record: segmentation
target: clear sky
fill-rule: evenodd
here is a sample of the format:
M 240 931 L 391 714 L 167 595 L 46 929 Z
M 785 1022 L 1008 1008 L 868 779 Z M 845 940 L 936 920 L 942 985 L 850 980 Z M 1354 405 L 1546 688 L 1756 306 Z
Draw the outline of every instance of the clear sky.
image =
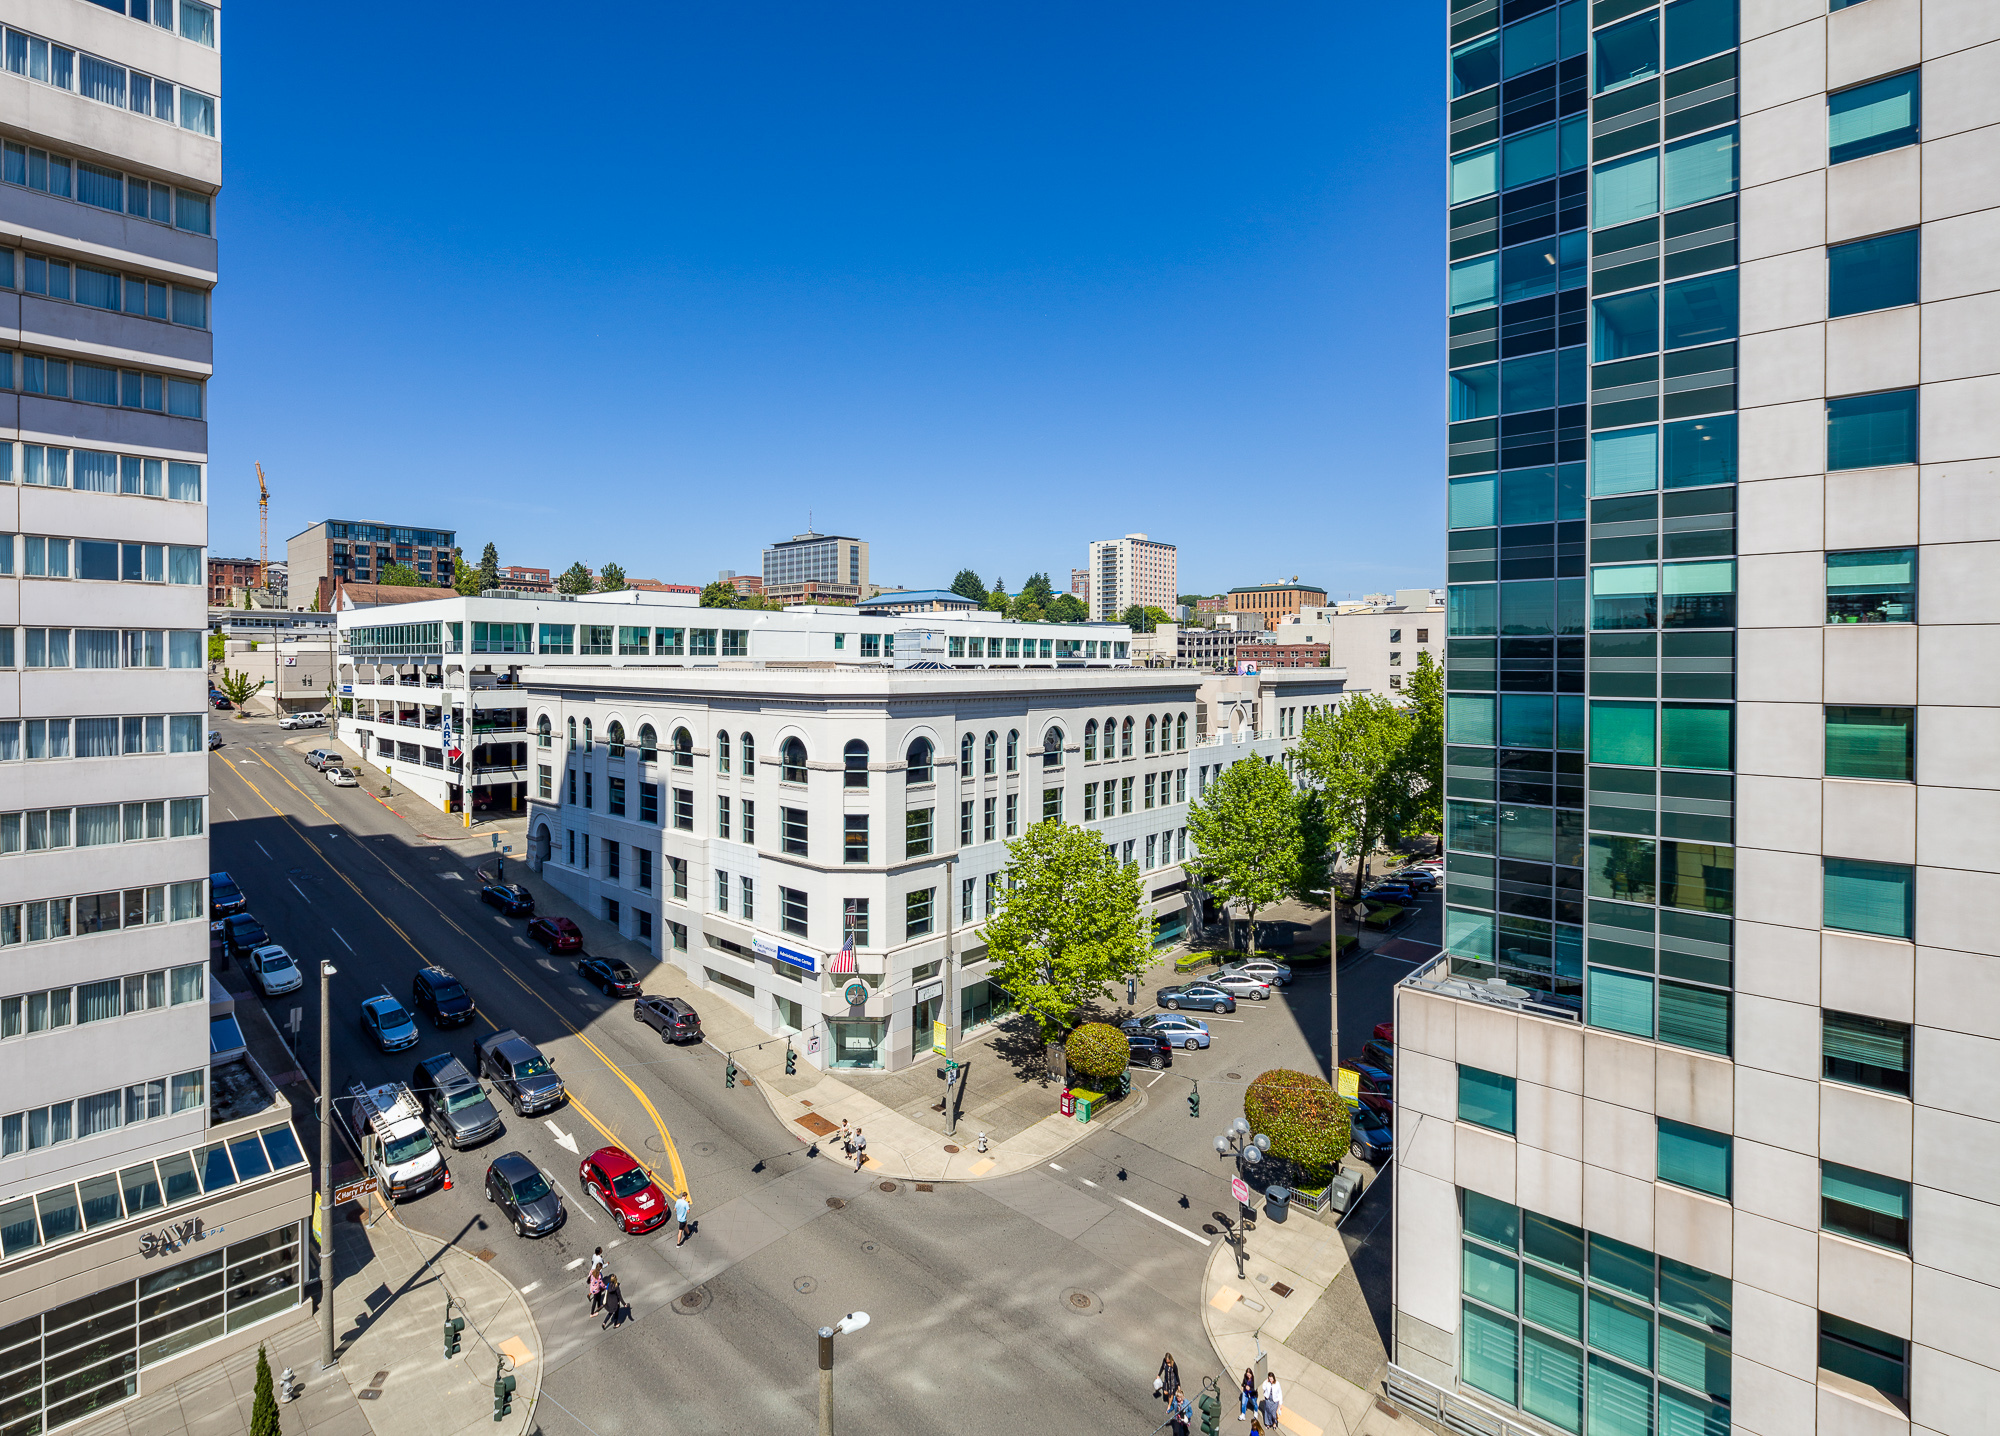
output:
M 225 30 L 224 155 L 212 416 L 211 545 L 216 554 L 255 553 L 255 460 L 272 481 L 272 544 L 327 516 L 455 528 L 471 558 L 493 540 L 503 561 L 555 568 L 617 560 L 631 576 L 704 583 L 724 568 L 757 573 L 762 546 L 807 527 L 868 538 L 876 583 L 942 587 L 962 565 L 1014 588 L 1039 569 L 1064 589 L 1089 540 L 1140 531 L 1178 544 L 1184 592 L 1298 575 L 1341 594 L 1442 583 L 1442 13 L 1429 6 L 1145 4 L 493 4 L 399 6 L 392 25 L 355 30 L 313 5 L 237 6 Z

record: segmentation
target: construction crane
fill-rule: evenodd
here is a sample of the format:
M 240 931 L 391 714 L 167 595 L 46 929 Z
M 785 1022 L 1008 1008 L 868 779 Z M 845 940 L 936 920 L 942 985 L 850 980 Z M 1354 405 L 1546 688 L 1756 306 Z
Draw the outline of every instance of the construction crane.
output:
M 268 591 L 268 488 L 259 462 L 255 465 L 260 487 L 259 509 L 260 550 L 258 578 L 258 587 Z

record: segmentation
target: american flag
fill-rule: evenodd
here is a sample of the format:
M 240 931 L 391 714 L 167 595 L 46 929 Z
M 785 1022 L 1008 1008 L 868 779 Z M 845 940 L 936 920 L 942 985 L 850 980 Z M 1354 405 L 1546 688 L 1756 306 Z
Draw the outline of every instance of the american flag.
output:
M 835 974 L 852 974 L 858 972 L 853 940 L 853 933 L 846 934 L 843 946 L 838 955 L 830 962 L 828 971 Z

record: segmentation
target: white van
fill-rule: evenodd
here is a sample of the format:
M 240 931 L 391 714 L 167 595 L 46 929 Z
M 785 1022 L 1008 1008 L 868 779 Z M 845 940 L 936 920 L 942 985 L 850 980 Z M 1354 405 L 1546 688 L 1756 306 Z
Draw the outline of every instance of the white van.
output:
M 389 1083 L 371 1089 L 358 1082 L 350 1088 L 345 1106 L 349 1128 L 361 1153 L 364 1170 L 376 1179 L 380 1193 L 389 1200 L 399 1200 L 431 1190 L 447 1179 L 445 1160 L 433 1141 L 418 1103 L 405 1084 Z

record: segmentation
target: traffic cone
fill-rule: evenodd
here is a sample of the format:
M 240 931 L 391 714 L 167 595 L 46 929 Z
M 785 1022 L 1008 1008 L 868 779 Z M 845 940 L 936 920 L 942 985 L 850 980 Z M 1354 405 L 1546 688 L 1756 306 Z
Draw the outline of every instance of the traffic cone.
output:
M 452 1189 L 452 1177 L 448 1165 L 445 1169 L 442 1190 L 449 1191 Z

